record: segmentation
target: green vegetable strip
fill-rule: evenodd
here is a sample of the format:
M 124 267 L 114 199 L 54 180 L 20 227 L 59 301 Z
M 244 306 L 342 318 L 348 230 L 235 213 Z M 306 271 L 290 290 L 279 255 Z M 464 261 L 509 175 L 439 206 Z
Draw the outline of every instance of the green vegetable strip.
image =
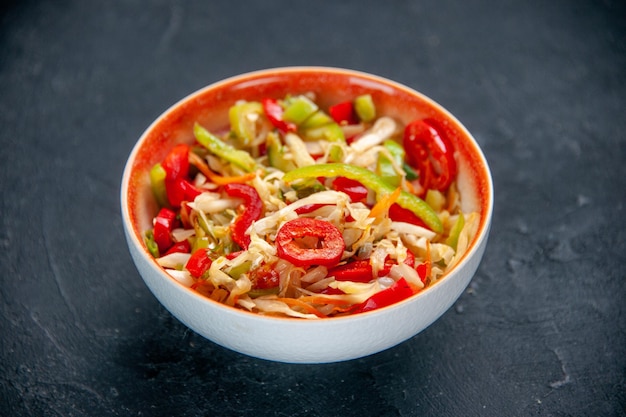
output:
M 464 217 L 461 211 L 457 220 L 455 224 L 451 230 L 449 236 L 446 240 L 446 244 L 454 248 L 455 252 L 457 250 L 458 240 L 462 230 L 463 230 L 465 223 Z
M 356 97 L 354 101 L 354 107 L 357 114 L 360 120 L 367 122 L 374 120 L 376 116 L 376 112 L 375 105 L 372 98 L 370 94 L 367 94 Z
M 257 167 L 256 162 L 248 152 L 241 150 L 239 150 L 224 142 L 216 136 L 212 134 L 199 124 L 197 122 L 194 126 L 194 134 L 199 143 L 206 147 L 211 152 L 217 156 L 239 167 L 247 172 L 253 172 Z
M 378 199 L 394 191 L 394 187 L 386 182 L 379 176 L 367 169 L 351 165 L 339 163 L 331 163 L 302 167 L 286 173 L 283 179 L 287 184 L 297 180 L 321 177 L 336 177 L 341 176 L 358 181 L 366 187 L 372 189 L 376 194 Z M 399 196 L 397 202 L 400 206 L 413 212 L 429 227 L 435 232 L 439 233 L 443 232 L 443 226 L 441 221 L 436 213 L 431 207 L 418 197 L 403 190 Z
M 285 152 L 282 144 L 278 135 L 274 132 L 269 132 L 267 135 L 266 143 L 268 159 L 269 165 L 276 168 L 286 172 L 290 171 L 296 168 L 296 165 L 290 160 L 285 159 Z
M 169 202 L 167 196 L 165 184 L 166 172 L 161 163 L 157 163 L 151 168 L 150 173 L 150 180 L 153 193 L 160 207 L 169 207 Z
M 155 258 L 161 257 L 160 256 L 158 246 L 155 241 L 154 239 L 154 235 L 152 230 L 145 231 L 144 240 L 147 248 L 151 255 Z
M 292 122 L 298 125 L 302 124 L 305 120 L 314 114 L 318 110 L 318 106 L 312 101 L 305 96 L 298 96 L 289 100 L 288 104 L 283 114 L 283 119 L 287 121 Z
M 397 173 L 394 168 L 393 162 L 400 166 L 404 163 L 405 151 L 402 145 L 392 140 L 387 140 L 382 144 L 390 153 L 394 161 L 389 160 L 386 156 L 382 155 L 381 154 L 377 162 L 377 174 L 381 176 L 386 181 L 396 188 L 401 184 L 402 176 Z
M 254 139 L 256 132 L 254 119 L 250 119 L 248 115 L 255 114 L 259 115 L 263 113 L 263 108 L 260 102 L 245 102 L 232 106 L 229 110 L 229 118 L 232 130 L 242 143 L 244 145 L 249 145 Z

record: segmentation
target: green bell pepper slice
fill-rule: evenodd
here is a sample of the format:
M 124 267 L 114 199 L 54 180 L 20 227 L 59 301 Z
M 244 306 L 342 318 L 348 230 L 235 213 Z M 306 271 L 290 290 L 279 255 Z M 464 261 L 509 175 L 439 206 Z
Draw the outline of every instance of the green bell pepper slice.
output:
M 333 119 L 328 115 L 324 111 L 318 110 L 301 123 L 298 127 L 302 130 L 304 130 L 316 128 L 333 123 L 335 123 Z
M 232 131 L 244 146 L 250 144 L 255 139 L 256 133 L 256 118 L 263 113 L 263 107 L 261 103 L 252 101 L 253 102 L 244 102 L 231 106 L 229 110 L 229 119 Z
M 161 163 L 156 163 L 151 169 L 149 174 L 150 178 L 152 192 L 160 207 L 169 207 L 169 201 L 167 197 L 166 187 L 165 184 L 166 172 Z
M 368 122 L 373 121 L 376 117 L 376 110 L 375 105 L 372 98 L 370 94 L 367 94 L 356 97 L 354 101 L 354 108 L 357 115 L 361 121 Z
M 242 274 L 248 273 L 252 265 L 252 261 L 247 261 L 235 266 L 230 268 L 230 269 L 227 273 L 234 279 L 236 280 L 240 278 Z
M 337 143 L 340 142 L 345 143 L 345 136 L 340 126 L 334 122 L 313 128 L 308 129 L 303 133 L 304 137 L 304 140 L 324 140 Z M 343 157 L 343 152 L 341 146 L 332 145 L 329 156 L 331 161 L 340 161 Z
M 194 128 L 194 135 L 198 142 L 208 149 L 211 152 L 217 156 L 237 166 L 247 172 L 253 172 L 257 167 L 257 163 L 248 152 L 234 148 L 234 147 L 224 142 L 216 136 L 212 134 L 198 123 L 195 123 Z
M 318 111 L 318 106 L 306 96 L 301 95 L 289 99 L 286 101 L 287 105 L 283 114 L 283 120 L 294 123 L 298 125 L 302 124 L 308 118 Z
M 270 166 L 274 167 L 284 172 L 288 172 L 294 169 L 296 169 L 296 165 L 290 160 L 284 159 L 285 149 L 278 135 L 274 132 L 269 132 L 267 136 L 266 142 L 268 161 Z
M 159 258 L 160 256 L 158 246 L 154 239 L 154 235 L 152 230 L 147 230 L 144 235 L 144 241 L 148 250 L 153 257 L 155 258 Z
M 337 123 L 334 122 L 324 125 L 308 129 L 303 132 L 304 140 L 325 140 L 331 142 L 345 142 L 345 136 L 340 126 Z
M 433 189 L 429 189 L 426 193 L 425 200 L 433 209 L 437 211 L 441 211 L 446 203 L 446 199 L 445 195 L 441 192 Z
M 456 222 L 452 228 L 447 239 L 446 239 L 445 243 L 450 246 L 456 251 L 457 250 L 458 240 L 462 230 L 463 230 L 465 223 L 464 214 L 460 212 Z
M 331 163 L 327 164 L 313 165 L 299 168 L 286 173 L 283 178 L 284 182 L 288 184 L 297 180 L 324 177 L 344 177 L 358 181 L 363 185 L 376 193 L 378 200 L 395 191 L 395 188 L 378 175 L 364 168 L 342 163 Z M 443 233 L 443 225 L 436 212 L 420 198 L 403 190 L 397 199 L 397 203 L 402 207 L 411 211 L 419 217 L 432 230 L 437 233 Z
M 394 163 L 401 167 L 403 164 L 405 155 L 405 151 L 402 145 L 393 140 L 387 140 L 383 142 L 383 146 L 388 150 L 393 159 L 393 161 L 384 155 L 381 154 L 377 162 L 376 172 L 379 175 L 392 186 L 396 187 L 400 186 L 402 179 L 402 175 L 398 174 L 394 168 Z

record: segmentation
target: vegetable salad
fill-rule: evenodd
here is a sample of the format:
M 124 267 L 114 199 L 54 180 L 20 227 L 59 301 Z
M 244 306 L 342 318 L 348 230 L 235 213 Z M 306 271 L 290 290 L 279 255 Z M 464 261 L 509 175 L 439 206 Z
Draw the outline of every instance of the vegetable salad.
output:
M 417 119 L 405 125 L 386 115 L 378 115 L 373 96 L 366 94 L 321 109 L 313 93 L 277 98 L 236 102 L 229 110 L 230 127 L 220 132 L 212 132 L 196 122 L 193 131 L 194 143 L 176 145 L 149 171 L 152 189 L 160 209 L 144 238 L 149 251 L 173 278 L 210 299 L 259 314 L 314 319 L 362 313 L 391 305 L 409 297 L 442 278 L 465 253 L 478 225 L 478 213 L 462 213 L 456 182 L 457 168 L 453 144 L 434 119 Z

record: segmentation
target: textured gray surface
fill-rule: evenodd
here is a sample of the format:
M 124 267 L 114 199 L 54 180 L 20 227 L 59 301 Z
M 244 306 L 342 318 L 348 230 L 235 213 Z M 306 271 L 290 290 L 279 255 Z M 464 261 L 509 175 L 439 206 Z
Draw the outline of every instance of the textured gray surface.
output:
M 626 416 L 626 116 L 626 6 L 620 1 L 455 2 L 447 0 L 412 2 L 258 2 L 245 5 L 229 1 L 23 2 L 5 6 L 0 17 L 0 336 L 0 415 L 88 415 L 459 416 L 599 416 Z M 185 328 L 156 302 L 137 275 L 123 240 L 118 194 L 123 164 L 135 140 L 156 116 L 184 95 L 221 78 L 260 68 L 308 64 L 347 67 L 386 76 L 422 91 L 452 111 L 476 137 L 491 164 L 496 190 L 495 216 L 486 256 L 470 287 L 450 311 L 421 334 L 395 348 L 364 359 L 320 366 L 297 366 L 260 361 L 222 349 Z

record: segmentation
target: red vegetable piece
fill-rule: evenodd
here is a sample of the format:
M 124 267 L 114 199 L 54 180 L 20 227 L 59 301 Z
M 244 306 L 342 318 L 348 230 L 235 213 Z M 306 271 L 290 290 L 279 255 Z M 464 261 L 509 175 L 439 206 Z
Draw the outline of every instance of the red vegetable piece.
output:
M 428 119 L 426 120 L 416 120 L 408 124 L 404 130 L 403 143 L 406 153 L 407 162 L 420 172 L 420 183 L 424 189 L 433 189 L 445 192 L 455 178 L 457 173 L 456 162 L 454 158 L 454 149 L 452 144 L 441 128 L 436 128 L 437 122 Z
M 166 178 L 165 183 L 166 192 L 168 200 L 171 206 L 175 208 L 179 208 L 183 201 L 185 201 L 185 196 L 183 187 L 179 183 L 182 179 L 171 180 Z
M 213 261 L 208 256 L 209 249 L 204 248 L 200 248 L 195 251 L 191 256 L 186 265 L 186 268 L 192 276 L 198 279 L 202 277 L 204 273 L 208 271 Z
M 417 266 L 416 269 L 421 281 L 425 284 L 428 277 L 427 274 L 428 268 L 428 264 L 424 262 Z
M 266 98 L 262 100 L 262 104 L 265 113 L 269 121 L 277 128 L 284 132 L 295 132 L 297 129 L 297 125 L 291 122 L 283 120 L 283 116 L 284 110 L 276 99 Z
M 179 178 L 174 180 L 168 180 L 167 178 L 165 182 L 168 199 L 172 207 L 179 208 L 184 201 L 193 201 L 197 195 L 199 195 L 202 191 L 195 187 L 191 182 L 184 178 Z
M 169 152 L 162 163 L 162 166 L 166 173 L 166 178 L 172 180 L 180 178 L 184 178 L 188 175 L 189 167 L 189 162 L 188 158 L 189 150 L 189 146 L 185 144 L 178 144 Z
M 292 220 L 284 224 L 279 230 L 276 237 L 277 252 L 279 257 L 288 261 L 297 266 L 306 266 L 315 265 L 334 266 L 339 262 L 345 248 L 345 244 L 341 232 L 332 224 L 326 221 L 310 218 L 303 217 Z M 310 242 L 305 242 L 304 238 L 312 238 Z M 316 246 L 310 248 L 311 243 Z
M 402 207 L 395 203 L 390 206 L 389 211 L 389 216 L 392 221 L 403 222 L 412 224 L 423 227 L 430 230 L 430 229 L 416 214 L 409 210 Z
M 228 254 L 225 255 L 226 258 L 230 260 L 234 259 L 244 252 L 245 251 L 235 251 L 237 252 L 232 252 Z
M 251 282 L 253 289 L 268 289 L 277 287 L 279 285 L 280 277 L 278 273 L 275 268 L 275 262 L 270 264 L 264 264 L 254 270 L 250 271 L 249 278 Z
M 373 269 L 369 261 L 370 260 L 356 260 L 343 265 L 338 266 L 328 271 L 328 276 L 334 276 L 336 281 L 347 281 L 367 283 L 373 279 Z M 397 263 L 387 257 L 383 268 L 377 272 L 377 277 L 383 277 L 389 275 L 391 268 Z M 415 257 L 411 251 L 407 251 L 407 258 L 403 262 L 413 268 L 415 261 Z
M 368 260 L 358 260 L 342 265 L 338 266 L 328 271 L 328 276 L 334 276 L 336 281 L 349 281 L 367 283 L 373 279 L 373 275 L 372 268 Z
M 300 207 L 295 210 L 295 211 L 298 215 L 307 214 L 327 205 L 328 204 L 324 204 L 319 203 L 315 204 L 308 204 Z
M 405 299 L 413 295 L 413 290 L 404 278 L 401 278 L 390 287 L 375 294 L 362 303 L 356 311 L 358 313 L 370 311 L 389 306 Z
M 415 257 L 413 253 L 409 250 L 407 250 L 407 256 L 404 262 L 406 264 L 412 268 L 415 266 Z
M 172 246 L 173 242 L 171 235 L 172 230 L 176 227 L 176 213 L 172 210 L 168 208 L 162 208 L 155 218 L 153 231 L 154 239 L 158 247 L 160 253 L 164 253 Z
M 319 294 L 330 295 L 341 295 L 345 294 L 345 292 L 337 288 L 327 287 L 326 288 L 320 291 Z
M 173 253 L 190 253 L 191 251 L 191 245 L 188 240 L 186 240 L 179 242 L 175 243 L 167 250 L 166 255 Z
M 188 195 L 186 195 L 186 190 L 193 186 L 187 181 L 187 176 L 189 171 L 189 162 L 188 158 L 189 152 L 189 146 L 184 144 L 179 144 L 174 147 L 167 155 L 162 163 L 162 166 L 166 173 L 165 184 L 167 197 L 169 202 L 172 207 L 179 207 L 182 201 L 188 200 Z M 181 183 L 186 180 L 189 186 Z
M 359 122 L 352 101 L 345 101 L 332 106 L 329 109 L 329 113 L 335 122 L 339 124 L 356 124 Z
M 346 193 L 350 198 L 352 202 L 357 202 L 364 201 L 367 197 L 368 193 L 368 189 L 359 182 L 345 177 L 338 177 L 333 180 L 332 185 L 334 190 Z
M 248 249 L 251 240 L 250 236 L 246 234 L 247 229 L 251 226 L 252 223 L 261 217 L 263 210 L 263 203 L 258 193 L 254 187 L 246 184 L 232 183 L 224 185 L 225 192 L 230 196 L 244 199 L 243 211 L 235 220 L 231 227 L 231 231 L 232 239 L 244 250 Z

